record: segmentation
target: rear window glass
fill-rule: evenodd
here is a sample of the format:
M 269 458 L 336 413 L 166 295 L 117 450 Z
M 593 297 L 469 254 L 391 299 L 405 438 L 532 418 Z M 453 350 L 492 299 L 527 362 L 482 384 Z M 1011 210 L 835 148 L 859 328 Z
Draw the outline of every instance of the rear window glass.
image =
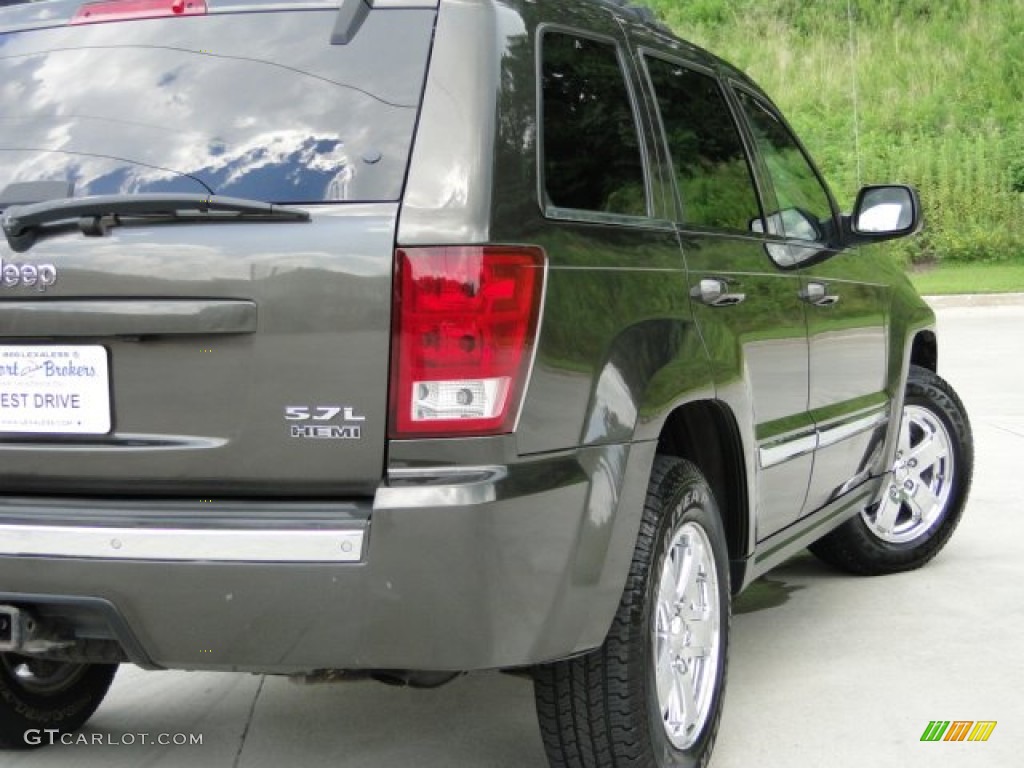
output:
M 127 193 L 204 192 L 285 203 L 335 201 L 386 201 L 400 198 L 427 62 L 434 12 L 421 10 L 374 11 L 349 45 L 329 44 L 337 10 L 311 10 L 144 20 L 46 29 L 0 35 L 0 188 L 18 181 L 73 181 L 76 195 Z
M 612 44 L 567 34 L 550 32 L 543 35 L 542 60 L 544 182 L 548 201 L 554 207 L 635 216 L 647 215 L 646 189 L 637 125 L 616 47 Z

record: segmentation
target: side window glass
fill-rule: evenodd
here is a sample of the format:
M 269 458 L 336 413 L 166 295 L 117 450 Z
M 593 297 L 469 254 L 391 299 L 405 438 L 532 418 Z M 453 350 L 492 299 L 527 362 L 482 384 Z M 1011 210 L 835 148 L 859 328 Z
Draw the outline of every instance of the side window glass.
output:
M 743 91 L 738 91 L 739 99 L 749 120 L 756 143 L 768 169 L 779 209 L 768 214 L 769 231 L 798 240 L 828 242 L 833 234 L 833 214 L 828 195 L 815 171 L 787 128 L 776 116 L 755 99 Z
M 685 223 L 692 226 L 749 231 L 764 231 L 755 187 L 742 141 L 723 94 L 715 78 L 656 58 L 644 58 L 658 104 L 679 190 L 683 201 Z
M 645 180 L 637 124 L 616 47 L 611 44 L 563 33 L 547 32 L 542 39 L 543 163 L 544 184 L 548 202 L 555 207 L 644 217 L 648 214 Z

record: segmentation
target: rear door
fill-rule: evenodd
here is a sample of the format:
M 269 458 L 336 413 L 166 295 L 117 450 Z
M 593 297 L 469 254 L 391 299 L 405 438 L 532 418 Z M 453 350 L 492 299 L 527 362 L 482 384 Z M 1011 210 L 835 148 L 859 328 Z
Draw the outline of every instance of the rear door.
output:
M 332 42 L 340 12 L 319 4 L 244 5 L 211 1 L 206 15 L 70 24 L 79 4 L 43 3 L 0 9 L 0 203 L 7 211 L 42 198 L 163 193 L 229 196 L 288 205 L 311 213 L 311 221 L 170 221 L 128 217 L 87 233 L 73 219 L 48 231 L 24 253 L 0 242 L 0 477 L 5 493 L 54 493 L 307 496 L 371 493 L 384 466 L 393 255 L 396 219 L 428 59 L 435 9 L 379 8 Z

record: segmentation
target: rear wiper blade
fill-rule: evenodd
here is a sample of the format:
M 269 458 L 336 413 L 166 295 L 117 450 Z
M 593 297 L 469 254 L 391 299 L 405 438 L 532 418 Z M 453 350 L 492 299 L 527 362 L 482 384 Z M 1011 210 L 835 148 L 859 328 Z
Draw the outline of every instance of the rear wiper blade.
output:
M 260 220 L 309 221 L 311 216 L 307 211 L 254 200 L 198 194 L 127 194 L 123 195 L 102 195 L 44 201 L 29 205 L 18 205 L 7 208 L 0 218 L 0 225 L 12 250 L 21 253 L 31 248 L 46 226 L 76 221 L 83 234 L 102 237 L 112 226 L 120 225 L 122 218 L 140 217 L 175 220 L 217 221 Z

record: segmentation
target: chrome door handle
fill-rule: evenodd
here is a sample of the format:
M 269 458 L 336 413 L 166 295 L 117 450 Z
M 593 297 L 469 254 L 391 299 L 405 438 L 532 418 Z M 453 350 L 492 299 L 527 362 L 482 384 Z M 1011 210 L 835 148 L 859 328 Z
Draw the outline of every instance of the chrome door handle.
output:
M 820 282 L 813 281 L 807 283 L 806 287 L 802 290 L 799 295 L 802 300 L 812 305 L 822 307 L 827 307 L 837 304 L 840 300 L 839 295 L 829 294 L 827 284 Z
M 697 301 L 708 306 L 717 307 L 733 306 L 741 303 L 746 299 L 746 295 L 742 293 L 728 293 L 728 285 L 726 281 L 716 278 L 704 278 L 691 289 L 691 297 Z

